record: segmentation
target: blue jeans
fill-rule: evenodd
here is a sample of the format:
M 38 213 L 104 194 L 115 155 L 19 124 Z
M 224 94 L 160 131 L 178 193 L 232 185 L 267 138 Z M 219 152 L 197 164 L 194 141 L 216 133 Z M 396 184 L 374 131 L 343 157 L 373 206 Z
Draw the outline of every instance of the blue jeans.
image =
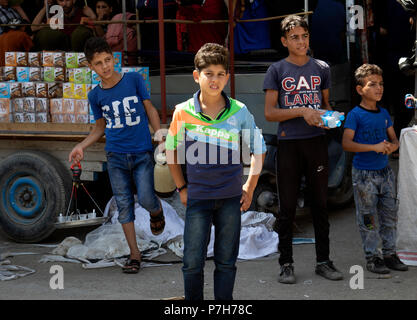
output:
M 352 178 L 356 208 L 356 216 L 366 258 L 368 259 L 375 256 L 379 256 L 378 246 L 382 239 L 382 252 L 384 256 L 394 254 L 396 250 L 396 240 L 397 214 L 398 204 L 396 190 L 396 182 L 395 173 L 388 165 L 386 168 L 379 170 L 359 170 L 352 167 Z M 378 223 L 375 222 L 378 218 Z
M 113 194 L 115 198 L 119 213 L 118 220 L 121 224 L 126 224 L 135 220 L 134 195 L 134 187 L 136 186 L 138 201 L 140 205 L 151 213 L 159 211 L 161 207 L 160 202 L 155 193 L 154 188 L 154 169 L 152 159 L 152 152 L 126 154 L 111 152 L 107 152 L 107 166 Z
M 214 296 L 216 300 L 233 300 L 232 296 L 236 272 L 236 268 L 235 264 L 238 256 L 240 235 L 241 221 L 240 201 L 241 196 L 231 198 L 207 200 L 188 199 L 185 219 L 184 242 L 183 272 L 185 293 L 185 300 L 203 300 L 204 268 L 212 223 L 215 228 L 214 255 L 215 270 L 214 273 Z

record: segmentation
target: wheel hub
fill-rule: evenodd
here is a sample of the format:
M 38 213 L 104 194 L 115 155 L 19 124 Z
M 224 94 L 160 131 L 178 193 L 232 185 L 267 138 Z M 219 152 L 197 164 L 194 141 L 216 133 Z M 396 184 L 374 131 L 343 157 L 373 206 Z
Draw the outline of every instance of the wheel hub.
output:
M 12 182 L 10 187 L 9 196 L 9 202 L 16 214 L 25 218 L 32 218 L 38 213 L 41 206 L 43 195 L 43 190 L 40 183 L 35 179 L 31 177 L 21 177 Z

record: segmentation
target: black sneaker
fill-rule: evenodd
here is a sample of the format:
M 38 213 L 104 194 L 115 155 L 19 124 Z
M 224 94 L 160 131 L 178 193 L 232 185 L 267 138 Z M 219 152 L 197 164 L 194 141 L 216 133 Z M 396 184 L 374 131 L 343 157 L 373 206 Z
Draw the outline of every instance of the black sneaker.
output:
M 281 271 L 278 280 L 278 282 L 288 284 L 295 284 L 296 282 L 296 280 L 294 274 L 294 268 L 291 263 L 287 263 L 281 266 Z
M 397 255 L 396 254 L 392 254 L 392 255 L 384 257 L 384 261 L 386 266 L 390 269 L 398 271 L 406 271 L 408 270 L 408 266 L 401 262 L 401 261 Z
M 332 260 L 331 262 L 330 260 L 323 263 L 320 263 L 316 265 L 315 273 L 327 279 L 332 280 L 342 280 L 343 276 L 341 272 L 334 267 Z
M 390 271 L 386 266 L 383 260 L 379 257 L 373 257 L 367 260 L 366 269 L 371 272 L 381 274 L 386 274 L 390 273 Z

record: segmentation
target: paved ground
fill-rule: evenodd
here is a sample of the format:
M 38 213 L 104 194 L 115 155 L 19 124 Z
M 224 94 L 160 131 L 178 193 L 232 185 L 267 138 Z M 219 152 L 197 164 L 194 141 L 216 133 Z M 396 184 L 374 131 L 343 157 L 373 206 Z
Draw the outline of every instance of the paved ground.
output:
M 375 275 L 364 271 L 364 289 L 353 290 L 350 286 L 350 280 L 353 275 L 349 273 L 351 266 L 358 265 L 365 267 L 359 234 L 355 222 L 355 214 L 353 204 L 349 208 L 330 212 L 331 235 L 331 257 L 346 278 L 342 281 L 332 282 L 324 279 L 314 274 L 315 254 L 314 245 L 308 244 L 294 246 L 295 269 L 297 280 L 296 285 L 285 285 L 277 283 L 278 267 L 276 255 L 253 261 L 239 261 L 234 294 L 235 299 L 255 300 L 262 299 L 316 300 L 350 299 L 354 300 L 375 299 L 417 299 L 417 268 L 412 266 L 408 272 L 392 272 L 391 279 L 374 279 Z M 0 299 L 156 299 L 183 295 L 183 284 L 180 262 L 169 266 L 145 268 L 135 275 L 122 274 L 120 268 L 114 267 L 84 271 L 79 264 L 63 263 L 53 263 L 41 264 L 37 262 L 42 255 L 47 253 L 50 249 L 37 247 L 27 244 L 15 244 L 0 235 L 0 252 L 36 252 L 40 255 L 17 256 L 9 259 L 15 264 L 35 269 L 36 273 L 20 279 L 9 281 L 0 281 Z M 49 285 L 51 277 L 50 267 L 55 264 L 62 265 L 64 272 L 64 290 L 52 290 Z M 314 237 L 310 216 L 298 217 L 297 223 L 300 230 L 296 237 Z M 206 261 L 205 294 L 206 299 L 213 299 L 213 261 Z M 57 243 L 73 232 L 81 238 L 90 230 L 57 231 L 48 242 Z M 167 254 L 163 259 L 178 260 L 173 254 Z

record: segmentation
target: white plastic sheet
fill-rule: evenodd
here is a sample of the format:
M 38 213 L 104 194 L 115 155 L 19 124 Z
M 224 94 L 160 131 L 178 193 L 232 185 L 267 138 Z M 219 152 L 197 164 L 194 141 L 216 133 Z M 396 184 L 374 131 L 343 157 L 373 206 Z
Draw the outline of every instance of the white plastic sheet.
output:
M 412 265 L 417 265 L 417 178 L 417 125 L 410 128 L 406 128 L 401 131 L 400 141 L 401 149 L 399 162 L 398 181 L 398 191 L 399 205 L 397 231 L 397 250 L 400 258 L 405 264 Z

